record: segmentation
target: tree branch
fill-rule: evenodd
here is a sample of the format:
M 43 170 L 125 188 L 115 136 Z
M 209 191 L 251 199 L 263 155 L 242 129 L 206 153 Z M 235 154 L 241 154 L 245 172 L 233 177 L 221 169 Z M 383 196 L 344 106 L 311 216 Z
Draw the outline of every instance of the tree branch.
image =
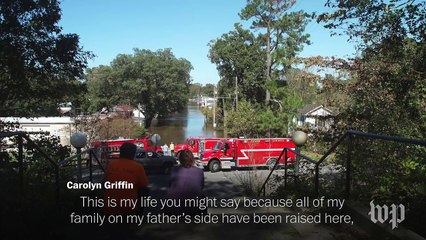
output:
M 401 6 L 407 5 L 411 5 L 416 1 L 414 0 L 409 0 L 405 2 L 400 4 L 401 5 L 396 6 L 396 8 L 403 7 Z

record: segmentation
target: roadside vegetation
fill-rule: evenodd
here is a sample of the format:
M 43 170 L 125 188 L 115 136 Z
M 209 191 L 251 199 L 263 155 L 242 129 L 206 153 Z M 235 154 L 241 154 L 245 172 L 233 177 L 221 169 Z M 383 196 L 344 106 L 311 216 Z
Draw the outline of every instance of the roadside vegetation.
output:
M 221 79 L 218 84 L 218 96 L 231 97 L 224 102 L 218 100 L 219 120 L 228 136 L 261 137 L 283 137 L 294 130 L 293 118 L 298 115 L 297 110 L 308 104 L 323 104 L 335 112 L 333 127 L 325 131 L 303 127 L 312 135 L 304 150 L 310 151 L 315 158 L 322 154 L 348 129 L 416 139 L 426 139 L 426 56 L 425 33 L 426 11 L 424 2 L 400 0 L 386 1 L 358 1 L 328 0 L 325 5 L 333 9 L 326 13 L 290 12 L 294 1 L 254 1 L 247 1 L 247 5 L 240 13 L 241 20 L 251 24 L 251 29 L 244 29 L 243 24 L 236 22 L 234 29 L 211 41 L 209 57 L 217 66 Z M 415 220 L 424 215 L 426 191 L 426 165 L 424 158 L 426 151 L 425 147 L 361 138 L 357 138 L 342 145 L 328 161 L 344 166 L 349 143 L 353 145 L 352 152 L 354 174 L 352 198 L 362 200 L 375 199 L 382 203 L 400 202 L 410 206 L 411 210 L 405 223 L 421 231 Z M 343 35 L 356 45 L 357 53 L 352 59 L 341 59 L 330 56 L 315 56 L 304 58 L 297 56 L 305 44 L 310 44 L 305 28 L 309 21 L 315 21 L 329 29 L 332 35 Z M 321 193 L 327 195 L 344 194 L 342 176 L 333 181 L 323 178 Z M 293 190 L 306 195 L 313 190 L 312 175 L 308 175 L 303 183 Z M 284 193 L 288 195 L 291 189 L 287 188 Z
M 331 128 L 326 131 L 304 128 L 313 136 L 306 149 L 313 152 L 315 157 L 327 150 L 343 132 L 349 129 L 417 139 L 426 139 L 426 13 L 424 1 L 404 0 L 375 0 L 369 1 L 347 0 L 328 0 L 325 5 L 331 8 L 328 13 L 307 13 L 303 11 L 293 12 L 294 0 L 249 0 L 240 13 L 241 23 L 236 23 L 230 31 L 210 41 L 208 58 L 216 65 L 220 78 L 217 87 L 217 97 L 223 97 L 217 103 L 217 122 L 230 137 L 283 137 L 295 130 L 293 119 L 299 115 L 298 110 L 309 104 L 323 104 L 335 112 Z M 84 113 L 94 113 L 103 108 L 109 109 L 117 104 L 126 104 L 142 111 L 146 118 L 146 129 L 154 117 L 162 117 L 184 109 L 190 97 L 200 93 L 212 96 L 212 86 L 191 85 L 191 63 L 183 58 L 176 58 L 171 49 L 166 48 L 155 51 L 135 48 L 133 54 L 120 54 L 107 66 L 100 66 L 88 69 L 87 61 L 93 57 L 92 53 L 81 48 L 78 34 L 64 34 L 58 24 L 61 16 L 59 1 L 1 1 L 0 6 L 0 91 L 0 112 L 1 116 L 32 117 L 58 114 L 58 104 L 70 102 Z M 368 200 L 373 199 L 387 203 L 404 203 L 408 208 L 406 224 L 426 235 L 425 231 L 418 220 L 426 215 L 426 147 L 356 138 L 337 150 L 332 161 L 343 166 L 348 144 L 353 144 L 353 199 Z M 330 30 L 331 35 L 344 35 L 357 46 L 357 54 L 351 59 L 342 59 L 331 56 L 315 56 L 303 58 L 299 56 L 305 45 L 312 44 L 305 26 L 313 21 Z M 49 167 L 44 165 L 43 157 L 34 153 L 28 164 L 26 179 L 40 183 L 52 181 Z M 119 122 L 100 121 L 100 129 L 105 124 L 114 125 L 120 134 L 127 131 L 126 136 L 137 130 Z M 337 180 L 333 182 L 323 181 L 322 194 L 338 194 L 335 186 L 344 186 Z M 50 155 L 57 157 L 59 149 L 52 138 L 49 144 L 41 142 Z M 313 184 L 309 177 L 295 191 L 306 194 Z M 11 130 L 16 128 L 0 123 L 0 130 Z M 107 137 L 119 135 L 108 126 Z M 13 172 L 3 179 L 16 179 L 16 170 Z M 14 162 L 14 157 L 2 157 L 2 161 Z

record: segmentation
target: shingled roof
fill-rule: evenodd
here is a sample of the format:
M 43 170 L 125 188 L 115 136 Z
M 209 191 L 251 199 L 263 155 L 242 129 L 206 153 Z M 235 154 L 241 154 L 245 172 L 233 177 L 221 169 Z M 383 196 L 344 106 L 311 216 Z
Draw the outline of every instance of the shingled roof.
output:
M 299 113 L 302 115 L 309 115 L 309 113 L 313 112 L 318 109 L 321 108 L 325 109 L 327 111 L 331 114 L 333 114 L 333 112 L 329 109 L 325 107 L 321 104 L 320 105 L 316 104 L 307 104 L 306 106 L 301 109 L 298 110 L 298 114 Z

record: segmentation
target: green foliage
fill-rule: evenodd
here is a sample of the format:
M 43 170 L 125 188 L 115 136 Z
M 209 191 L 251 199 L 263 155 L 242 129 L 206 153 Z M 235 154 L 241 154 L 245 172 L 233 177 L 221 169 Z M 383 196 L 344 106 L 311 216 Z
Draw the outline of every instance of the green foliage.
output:
M 228 121 L 226 121 L 225 130 L 229 136 L 240 137 L 253 137 L 257 136 L 258 131 L 256 126 L 257 120 L 258 110 L 255 105 L 245 101 L 241 101 L 239 105 L 237 111 L 230 111 L 227 117 Z
M 26 170 L 26 180 L 33 185 L 51 184 L 55 184 L 55 169 L 54 165 L 50 162 L 45 157 L 41 152 L 34 148 L 33 144 L 27 143 L 23 145 L 24 147 L 28 162 Z M 33 140 L 36 145 L 41 148 L 43 152 L 49 156 L 53 161 L 57 162 L 60 160 L 70 156 L 70 148 L 59 144 L 59 140 L 57 137 L 48 135 L 40 135 Z M 70 178 L 69 173 L 65 171 L 61 171 L 61 177 L 63 181 Z
M 102 65 L 97 67 L 87 70 L 87 78 L 88 93 L 90 97 L 90 104 L 89 111 L 94 112 L 99 111 L 103 107 L 108 107 L 118 103 L 120 99 L 115 90 L 118 86 L 113 71 L 112 67 Z
M 137 125 L 136 124 L 133 135 L 130 137 L 136 139 L 138 138 L 142 138 L 145 137 L 146 133 L 146 129 L 143 126 Z
M 225 131 L 229 136 L 240 137 L 282 137 L 287 136 L 288 127 L 288 123 L 291 119 L 288 118 L 291 116 L 283 112 L 275 112 L 258 104 L 253 104 L 246 101 L 241 101 L 238 106 L 238 110 L 231 111 L 228 113 L 227 120 L 225 123 Z
M 210 42 L 209 59 L 216 64 L 221 78 L 218 85 L 218 95 L 226 99 L 225 106 L 220 100 L 217 105 L 226 112 L 229 108 L 236 109 L 237 99 L 249 102 L 257 106 L 259 119 L 257 134 L 280 135 L 287 132 L 288 126 L 297 109 L 306 103 L 302 102 L 308 97 L 303 96 L 308 90 L 298 94 L 295 88 L 290 89 L 287 81 L 282 80 L 285 74 L 289 73 L 295 56 L 303 49 L 303 45 L 308 43 L 309 34 L 303 33 L 308 22 L 308 15 L 303 12 L 288 12 L 289 8 L 293 5 L 295 1 L 254 1 L 247 1 L 247 5 L 241 12 L 240 16 L 242 20 L 252 20 L 252 28 L 259 30 L 256 35 L 254 31 L 243 29 L 242 24 L 235 24 L 233 30 Z M 234 110 L 231 115 L 225 118 L 227 122 L 223 125 L 233 126 Z M 234 134 L 242 134 L 242 132 L 231 130 L 229 126 L 225 127 Z M 299 82 L 296 78 L 292 83 Z M 238 85 L 238 92 L 235 90 Z M 227 99 L 236 99 L 231 101 Z
M 203 86 L 201 83 L 191 83 L 189 87 L 189 97 L 191 98 L 195 98 L 202 94 L 202 90 Z
M 58 1 L 0 1 L 0 89 L 2 93 L 0 97 L 0 111 L 3 116 L 37 116 L 57 113 L 59 103 L 66 102 L 78 95 L 81 90 L 81 78 L 87 65 L 87 60 L 94 55 L 81 49 L 79 45 L 79 37 L 75 34 L 63 34 L 58 24 L 61 14 Z
M 309 94 L 308 91 L 302 91 L 294 87 L 293 84 L 289 84 L 297 81 L 298 80 L 284 81 L 277 81 L 271 80 L 273 81 L 268 82 L 268 89 L 270 89 L 272 98 L 272 102 L 278 103 L 278 107 L 275 107 L 276 105 L 271 104 L 273 109 L 279 110 L 280 112 L 284 112 L 291 116 L 296 116 L 297 112 L 297 109 L 302 108 L 305 104 L 309 104 L 312 102 L 307 100 L 304 101 L 303 96 Z M 314 89 L 311 91 L 315 91 L 315 87 Z
M 189 87 L 189 94 L 190 98 L 196 98 L 200 95 L 208 96 L 213 97 L 214 93 L 214 89 L 215 85 L 213 84 L 209 84 L 209 83 L 203 86 L 202 84 L 198 83 L 191 83 Z
M 272 0 L 263 1 L 257 0 L 249 0 L 245 8 L 241 12 L 240 17 L 244 20 L 252 20 L 252 27 L 255 29 L 264 29 L 267 31 L 260 35 L 265 41 L 264 46 L 266 47 L 267 61 L 270 61 L 269 66 L 267 65 L 269 76 L 272 72 L 272 69 L 277 68 L 280 66 L 286 70 L 290 65 L 291 60 L 298 52 L 302 51 L 304 43 L 308 43 L 309 34 L 303 33 L 308 22 L 308 15 L 302 11 L 296 12 L 287 12 L 290 7 L 294 5 L 295 0 L 282 0 L 278 1 Z
M 235 95 L 235 78 L 237 78 L 239 93 L 239 97 L 248 101 L 255 102 L 261 102 L 264 98 L 265 81 L 264 76 L 264 53 L 258 40 L 249 30 L 244 30 L 240 24 L 235 24 L 235 30 L 222 35 L 221 38 L 214 40 L 209 43 L 210 48 L 209 55 L 211 62 L 216 64 L 220 77 L 218 92 L 219 96 L 228 97 L 229 94 Z
M 426 52 L 424 23 L 426 19 L 425 2 L 392 0 L 388 1 L 377 0 L 373 1 L 330 1 L 328 5 L 337 7 L 336 12 L 319 15 L 318 20 L 326 22 L 328 27 L 333 29 L 343 27 L 351 39 L 362 40 L 358 46 L 362 52 L 347 69 L 352 79 L 343 84 L 336 84 L 335 80 L 327 82 L 332 84 L 326 87 L 334 86 L 334 91 L 346 95 L 346 100 L 341 108 L 337 119 L 336 130 L 352 129 L 395 136 L 418 139 L 426 139 L 426 80 L 425 66 Z M 385 202 L 402 202 L 411 209 L 407 222 L 414 226 L 418 225 L 416 220 L 424 215 L 426 193 L 425 189 L 426 169 L 424 158 L 426 151 L 425 147 L 361 138 L 349 143 L 354 145 L 353 164 L 355 170 L 353 178 L 354 196 L 367 199 L 375 198 Z M 336 157 L 343 162 L 347 153 L 342 150 Z M 417 230 L 424 229 L 421 225 Z
M 210 83 L 206 84 L 207 85 L 203 86 L 202 91 L 203 95 L 213 97 L 214 93 L 214 91 L 215 85 L 213 84 L 208 84 Z
M 102 66 L 91 69 L 88 73 L 88 80 L 89 94 L 93 100 L 91 110 L 98 110 L 104 107 L 110 107 L 114 104 L 123 103 L 128 104 L 142 111 L 146 118 L 145 127 L 149 127 L 153 118 L 157 116 L 162 117 L 174 112 L 183 110 L 188 100 L 189 96 L 190 72 L 192 69 L 190 62 L 185 59 L 177 59 L 173 54 L 170 49 L 159 50 L 155 52 L 148 50 L 134 49 L 134 55 L 129 55 L 119 54 L 113 61 L 110 66 Z
M 135 135 L 144 136 L 144 128 L 138 125 L 130 118 L 117 118 L 113 119 L 109 119 L 101 120 L 98 124 L 98 139 L 108 139 L 127 138 L 131 138 L 135 136 Z
M 424 60 L 426 55 L 425 45 L 417 43 L 408 39 L 401 42 L 393 43 L 384 42 L 381 46 L 366 49 L 363 57 L 356 69 L 356 81 L 352 84 L 348 86 L 348 94 L 350 98 L 348 109 L 342 117 L 351 127 L 368 131 L 387 133 L 391 135 L 407 136 L 425 139 L 426 127 L 425 119 L 426 111 L 424 107 L 426 103 L 425 76 L 424 69 L 419 62 Z
M 271 109 L 266 109 L 257 116 L 257 124 L 256 126 L 260 134 L 260 136 L 269 137 L 282 137 L 287 136 L 288 128 L 288 122 L 292 119 L 289 119 L 289 115 L 288 115 L 283 112 L 274 113 Z
M 331 7 L 338 10 L 331 13 L 324 13 L 318 16 L 317 22 L 326 22 L 325 27 L 332 29 L 343 29 L 343 33 L 347 35 L 352 39 L 358 39 L 362 40 L 362 45 L 367 46 L 373 44 L 380 44 L 384 39 L 407 38 L 411 38 L 417 41 L 424 41 L 426 36 L 426 27 L 424 23 L 426 18 L 425 1 L 397 0 L 392 0 L 388 1 L 382 0 L 365 1 L 353 0 L 328 0 L 326 6 Z
M 212 123 L 213 121 L 213 109 L 208 108 L 204 108 L 203 107 L 202 112 L 205 117 L 206 122 L 208 123 Z
M 303 48 L 303 44 L 309 44 L 309 34 L 304 33 L 309 17 L 304 11 L 294 12 L 287 12 L 294 4 L 296 0 L 268 0 L 264 1 L 260 0 L 248 0 L 246 7 L 242 9 L 240 16 L 242 20 L 252 20 L 252 28 L 264 30 L 258 37 L 262 43 L 261 45 L 265 50 L 265 62 L 264 67 L 266 82 L 284 73 L 289 69 L 293 59 Z M 270 99 L 269 90 L 267 88 L 265 99 L 267 103 Z
M 78 200 L 81 193 L 77 191 L 66 191 L 65 183 L 71 179 L 76 168 L 59 168 L 59 186 L 56 185 L 55 167 L 37 150 L 30 144 L 24 140 L 24 163 L 23 188 L 21 188 L 19 175 L 17 168 L 4 168 L 4 161 L 0 169 L 1 187 L 0 197 L 2 201 L 0 208 L 2 215 L 1 223 L 8 226 L 7 229 L 2 229 L 2 236 L 13 236 L 18 239 L 39 236 L 46 238 L 50 238 L 54 235 L 59 236 L 65 233 L 66 220 L 70 212 L 74 211 L 79 208 Z M 31 134 L 31 139 L 48 155 L 55 161 L 69 156 L 71 150 L 62 146 L 58 143 L 58 139 L 52 136 L 44 135 L 37 136 Z M 17 157 L 17 153 L 13 153 L 12 159 Z M 59 189 L 59 198 L 55 195 Z M 5 130 L 15 130 L 7 127 Z M 23 231 L 23 224 L 27 226 Z
M 370 47 L 366 49 L 356 71 L 355 81 L 348 85 L 347 93 L 349 98 L 348 107 L 341 113 L 339 124 L 344 127 L 371 132 L 377 132 L 385 134 L 410 138 L 425 139 L 426 129 L 425 117 L 426 113 L 425 109 L 421 106 L 425 104 L 424 77 L 417 62 L 426 55 L 418 54 L 425 51 L 424 44 L 419 44 L 410 39 L 397 43 L 384 42 L 378 47 Z M 359 191 L 363 193 L 372 194 L 375 198 L 388 199 L 397 199 L 402 201 L 411 202 L 419 197 L 424 196 L 426 192 L 422 188 L 426 174 L 424 159 L 426 152 L 425 148 L 415 149 L 402 143 L 394 144 L 367 141 L 359 141 L 355 155 L 359 157 L 354 163 L 359 170 L 365 169 L 364 174 L 356 175 L 356 182 L 368 182 L 368 188 Z M 373 176 L 377 179 L 374 184 L 367 180 Z

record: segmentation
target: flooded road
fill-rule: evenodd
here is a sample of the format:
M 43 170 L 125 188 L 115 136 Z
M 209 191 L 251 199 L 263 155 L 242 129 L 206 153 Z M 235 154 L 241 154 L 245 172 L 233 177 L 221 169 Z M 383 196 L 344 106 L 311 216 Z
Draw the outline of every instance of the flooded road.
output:
M 188 103 L 187 109 L 180 113 L 172 115 L 167 118 L 163 119 L 154 119 L 150 129 L 150 133 L 158 133 L 161 137 L 161 145 L 165 144 L 170 145 L 170 141 L 175 144 L 184 143 L 187 137 L 223 137 L 223 131 L 213 130 L 212 123 L 206 124 L 204 116 L 201 111 L 202 111 L 201 107 L 194 103 Z

